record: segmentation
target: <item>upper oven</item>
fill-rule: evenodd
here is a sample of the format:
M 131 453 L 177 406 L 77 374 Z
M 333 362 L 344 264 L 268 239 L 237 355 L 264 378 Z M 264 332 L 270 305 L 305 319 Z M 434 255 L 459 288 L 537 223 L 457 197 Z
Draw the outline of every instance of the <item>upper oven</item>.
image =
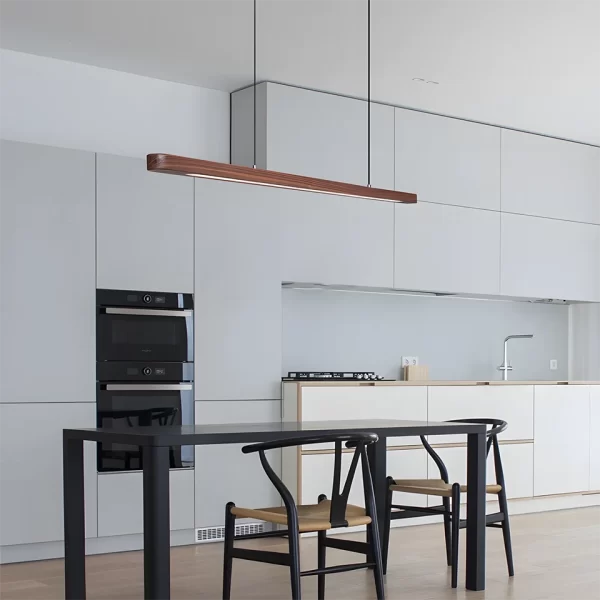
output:
M 193 294 L 121 291 L 115 290 L 97 290 L 97 317 L 96 322 L 97 332 L 97 361 L 128 361 L 193 362 Z

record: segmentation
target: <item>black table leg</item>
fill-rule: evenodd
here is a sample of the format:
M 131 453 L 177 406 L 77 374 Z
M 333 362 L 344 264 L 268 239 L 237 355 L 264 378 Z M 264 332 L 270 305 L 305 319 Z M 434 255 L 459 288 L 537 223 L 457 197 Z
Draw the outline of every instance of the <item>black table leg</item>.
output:
M 385 511 L 387 492 L 387 439 L 380 436 L 378 441 L 367 446 L 369 464 L 373 481 L 374 491 L 377 510 L 377 516 L 380 535 L 380 540 L 384 540 L 385 518 Z
M 479 591 L 485 589 L 486 515 L 486 434 L 468 434 L 467 439 L 467 530 L 466 539 L 466 589 Z
M 144 518 L 144 596 L 146 600 L 168 600 L 170 596 L 170 522 L 169 499 L 169 447 L 143 447 L 143 496 Z
M 84 600 L 86 596 L 85 569 L 85 516 L 83 440 L 66 439 L 63 435 L 63 500 L 64 512 L 65 596 L 66 600 Z

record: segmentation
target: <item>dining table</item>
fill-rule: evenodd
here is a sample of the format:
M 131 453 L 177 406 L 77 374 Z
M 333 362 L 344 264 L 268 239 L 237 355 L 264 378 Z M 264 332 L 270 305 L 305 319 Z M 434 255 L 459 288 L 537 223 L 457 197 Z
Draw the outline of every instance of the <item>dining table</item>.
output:
M 81 600 L 86 598 L 84 481 L 84 442 L 127 444 L 140 447 L 142 455 L 143 485 L 143 527 L 144 597 L 149 600 L 166 600 L 170 598 L 170 582 L 169 447 L 176 446 L 239 444 L 286 440 L 347 432 L 369 432 L 377 434 L 378 441 L 368 446 L 368 457 L 374 485 L 378 522 L 383 539 L 383 533 L 387 484 L 387 438 L 393 437 L 465 434 L 467 439 L 466 590 L 480 591 L 485 589 L 486 480 L 486 425 L 471 423 L 376 419 L 313 421 L 280 421 L 263 423 L 213 424 L 133 427 L 120 430 L 101 428 L 63 430 L 63 458 L 65 599 Z M 393 573 L 388 573 L 387 578 L 393 577 Z M 95 472 L 86 475 L 96 476 Z

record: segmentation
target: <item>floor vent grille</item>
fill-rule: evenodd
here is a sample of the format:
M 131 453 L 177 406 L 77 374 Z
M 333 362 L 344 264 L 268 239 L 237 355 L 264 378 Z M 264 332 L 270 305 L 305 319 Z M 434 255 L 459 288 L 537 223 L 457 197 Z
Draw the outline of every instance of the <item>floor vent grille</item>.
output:
M 195 539 L 196 543 L 204 543 L 224 540 L 224 534 L 225 530 L 224 526 L 217 526 L 215 527 L 211 527 L 199 528 L 195 530 Z M 246 524 L 240 524 L 235 526 L 235 535 L 250 535 L 265 532 L 265 527 L 264 523 L 248 523 Z

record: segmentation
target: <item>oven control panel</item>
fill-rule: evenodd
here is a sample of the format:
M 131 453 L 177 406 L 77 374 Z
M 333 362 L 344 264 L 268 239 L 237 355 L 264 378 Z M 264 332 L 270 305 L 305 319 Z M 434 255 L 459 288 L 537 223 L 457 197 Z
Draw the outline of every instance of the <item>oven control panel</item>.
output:
M 154 308 L 177 309 L 193 309 L 193 295 L 184 293 L 171 293 L 148 291 L 138 291 L 97 289 L 97 307 L 135 307 Z
M 102 382 L 152 381 L 163 381 L 167 382 L 180 381 L 193 381 L 194 377 L 193 368 L 193 363 L 167 363 L 169 362 L 162 363 L 158 362 L 149 364 L 123 361 L 121 362 L 97 362 L 97 381 Z

